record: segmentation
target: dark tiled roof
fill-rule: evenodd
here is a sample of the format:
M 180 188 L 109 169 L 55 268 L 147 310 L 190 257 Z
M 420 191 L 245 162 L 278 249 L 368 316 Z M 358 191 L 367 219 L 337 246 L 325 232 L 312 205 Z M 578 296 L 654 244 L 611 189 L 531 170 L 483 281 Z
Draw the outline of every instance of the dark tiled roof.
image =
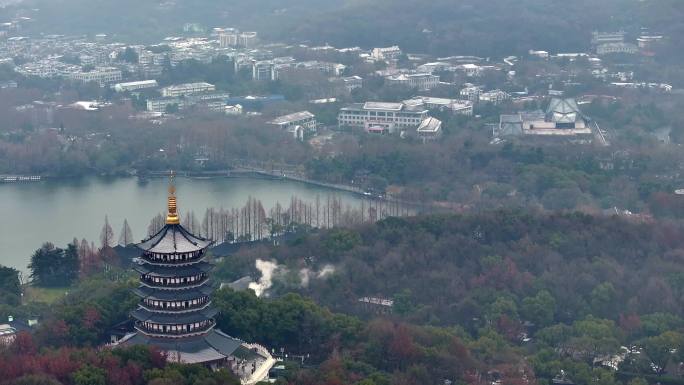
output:
M 137 264 L 132 268 L 142 274 L 149 274 L 153 276 L 164 277 L 185 277 L 198 275 L 202 273 L 207 273 L 212 270 L 213 265 L 204 261 L 193 264 L 180 266 L 157 266 L 147 263 Z
M 169 353 L 170 359 L 173 357 L 184 363 L 207 363 L 225 358 L 233 354 L 236 350 L 240 348 L 243 342 L 217 330 L 212 330 L 205 335 L 199 336 L 180 338 L 157 338 L 145 336 L 144 334 L 138 333 L 124 339 L 119 346 L 126 346 L 141 345 L 154 346 L 164 351 Z
M 148 252 L 164 254 L 181 253 L 187 253 L 199 251 L 205 249 L 211 245 L 212 241 L 195 236 L 189 232 L 180 225 L 172 225 L 167 224 L 159 232 L 136 246 L 139 248 Z

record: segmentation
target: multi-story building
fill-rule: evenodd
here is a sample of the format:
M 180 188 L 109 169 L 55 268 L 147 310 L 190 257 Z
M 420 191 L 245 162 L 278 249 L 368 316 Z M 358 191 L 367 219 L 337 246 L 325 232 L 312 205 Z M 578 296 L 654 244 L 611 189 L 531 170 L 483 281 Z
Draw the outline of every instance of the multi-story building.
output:
M 414 74 L 408 74 L 392 75 L 385 77 L 386 84 L 391 86 L 393 85 L 404 86 L 417 89 L 420 91 L 425 91 L 430 90 L 438 85 L 440 80 L 439 76 L 426 73 L 418 73 Z
M 378 61 L 385 60 L 392 60 L 397 58 L 402 55 L 402 50 L 397 46 L 390 46 L 392 47 L 378 48 L 374 48 L 371 53 L 371 58 Z
M 470 101 L 475 102 L 479 101 L 479 97 L 482 92 L 482 87 L 469 84 L 460 91 L 460 95 L 462 99 L 465 99 Z
M 277 77 L 275 69 L 275 65 L 273 61 L 258 61 L 253 63 L 252 68 L 252 79 L 256 81 L 266 81 L 275 80 Z
M 350 92 L 354 90 L 355 89 L 364 87 L 363 86 L 363 78 L 359 76 L 352 76 L 350 77 L 345 77 L 341 78 L 342 81 L 344 85 L 348 92 Z
M 500 90 L 494 90 L 486 92 L 479 94 L 479 102 L 486 103 L 499 104 L 509 99 L 510 99 L 510 94 Z
M 411 106 L 401 103 L 367 102 L 365 104 L 361 103 L 351 105 L 341 109 L 338 115 L 338 125 L 341 127 L 362 128 L 369 132 L 380 130 L 392 133 L 401 131 L 405 129 L 412 129 L 418 127 L 428 116 L 428 109 L 421 106 Z
M 115 84 L 112 88 L 117 92 L 129 92 L 144 89 L 155 88 L 159 86 L 156 80 L 144 80 L 142 81 L 129 82 L 123 83 L 119 83 Z
M 228 28 L 223 30 L 219 34 L 219 43 L 221 48 L 238 47 L 238 42 L 239 30 L 232 28 Z
M 626 33 L 624 31 L 612 32 L 600 32 L 596 31 L 592 33 L 592 39 L 591 41 L 592 45 L 597 46 L 602 44 L 613 43 L 620 43 L 624 42 Z
M 85 72 L 76 72 L 69 74 L 68 78 L 75 81 L 86 82 L 96 82 L 103 86 L 109 83 L 117 82 L 122 80 L 122 72 L 120 69 L 113 67 L 97 67 L 91 71 Z
M 638 53 L 638 48 L 636 44 L 628 43 L 621 42 L 619 43 L 607 43 L 596 46 L 596 51 L 597 55 L 603 55 L 620 53 L 629 54 L 634 54 Z
M 174 85 L 166 87 L 161 89 L 162 96 L 167 97 L 175 97 L 184 96 L 201 93 L 215 91 L 215 86 L 211 84 L 204 82 L 199 82 L 195 83 L 189 83 Z
M 315 133 L 317 128 L 317 122 L 314 114 L 313 114 L 308 111 L 299 112 L 278 117 L 268 122 L 269 124 L 274 125 L 293 134 L 295 138 L 302 139 L 305 134 Z
M 251 48 L 255 47 L 258 42 L 258 36 L 257 32 L 243 32 L 239 34 L 238 39 L 238 46 L 240 47 L 247 48 Z
M 175 97 L 165 97 L 167 98 L 148 99 L 146 103 L 146 107 L 147 111 L 161 113 L 167 112 L 170 107 L 175 106 L 180 110 L 186 108 L 186 102 L 183 98 Z
M 416 131 L 418 137 L 422 139 L 424 143 L 428 141 L 435 140 L 439 139 L 442 134 L 442 123 L 439 119 L 432 117 L 428 117 L 420 124 Z
M 507 115 L 501 115 L 499 125 L 494 128 L 492 135 L 496 138 L 516 137 L 557 138 L 570 139 L 574 141 L 588 142 L 592 140 L 593 133 L 590 120 L 582 113 L 574 99 L 552 98 L 546 113 L 542 111 L 528 111 Z
M 414 98 L 403 102 L 405 105 L 422 106 L 432 110 L 437 110 L 448 111 L 457 114 L 468 116 L 473 116 L 473 102 L 466 100 L 442 98 L 423 96 L 418 96 Z

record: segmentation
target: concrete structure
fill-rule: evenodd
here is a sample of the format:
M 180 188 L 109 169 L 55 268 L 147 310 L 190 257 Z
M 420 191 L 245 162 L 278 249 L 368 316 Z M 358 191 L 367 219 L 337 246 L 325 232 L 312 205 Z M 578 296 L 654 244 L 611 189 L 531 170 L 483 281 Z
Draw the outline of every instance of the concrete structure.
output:
M 402 55 L 402 50 L 397 46 L 390 46 L 392 47 L 378 48 L 374 48 L 371 52 L 371 58 L 377 61 L 398 59 L 397 58 Z
M 239 30 L 232 28 L 228 28 L 220 31 L 218 36 L 219 38 L 219 43 L 221 48 L 238 47 L 238 42 Z
M 112 88 L 117 92 L 129 92 L 144 89 L 155 88 L 159 86 L 156 80 L 145 80 L 143 81 L 137 81 L 133 82 L 119 83 L 115 84 Z
M 597 55 L 603 55 L 620 53 L 629 54 L 636 54 L 639 50 L 636 44 L 628 43 L 620 42 L 622 43 L 608 43 L 602 44 L 596 47 L 596 51 Z
M 215 91 L 215 86 L 211 84 L 203 82 L 198 82 L 196 83 L 189 83 L 174 85 L 166 87 L 161 89 L 162 96 L 167 97 L 175 97 L 184 96 L 201 93 Z
M 479 102 L 486 103 L 491 103 L 496 105 L 501 103 L 509 99 L 510 99 L 510 95 L 504 91 L 498 90 L 493 90 L 479 94 Z
M 612 32 L 600 32 L 596 31 L 592 33 L 592 39 L 591 41 L 592 45 L 597 46 L 602 44 L 613 43 L 620 43 L 624 42 L 626 33 L 624 31 Z
M 364 79 L 359 76 L 353 76 L 349 77 L 345 77 L 341 78 L 342 81 L 344 85 L 348 92 L 352 92 L 355 89 L 364 87 L 363 86 L 363 80 Z
M 167 98 L 148 99 L 146 103 L 146 107 L 147 111 L 159 113 L 163 113 L 167 112 L 168 108 L 175 105 L 179 110 L 183 109 L 187 107 L 186 102 L 183 98 L 175 97 L 165 97 Z
M 68 78 L 72 80 L 86 83 L 91 82 L 96 82 L 102 86 L 107 85 L 105 84 L 121 81 L 122 77 L 122 72 L 120 69 L 113 67 L 97 67 L 91 71 L 85 72 L 77 72 L 69 74 Z
M 465 75 L 469 77 L 474 77 L 479 76 L 483 73 L 481 72 L 485 69 L 483 67 L 476 64 L 468 63 L 469 64 L 464 64 L 457 66 L 457 70 L 460 72 L 464 73 Z
M 416 129 L 428 116 L 428 109 L 421 106 L 412 106 L 401 103 L 368 102 L 364 104 L 355 104 L 341 109 L 338 115 L 338 125 L 341 127 L 362 128 L 369 132 L 375 132 L 379 130 L 383 132 L 393 133 L 402 131 L 406 129 Z
M 224 109 L 224 113 L 229 116 L 242 115 L 244 111 L 243 107 L 239 104 L 231 106 L 232 105 L 226 105 Z
M 0 324 L 0 347 L 4 346 L 8 346 L 12 344 L 16 338 L 17 332 L 15 328 L 8 324 Z
M 315 116 L 307 110 L 278 117 L 268 122 L 269 124 L 274 125 L 293 134 L 295 138 L 302 140 L 305 134 L 315 133 L 317 128 L 317 122 Z
M 417 129 L 417 133 L 418 137 L 422 139 L 424 143 L 431 140 L 436 140 L 440 138 L 442 134 L 442 123 L 439 119 L 432 117 L 428 117 L 423 121 Z
M 529 55 L 543 59 L 549 59 L 550 56 L 548 51 L 540 50 L 529 50 Z
M 473 116 L 473 104 L 471 101 L 467 100 L 440 98 L 424 96 L 418 96 L 414 98 L 403 102 L 405 105 L 422 106 L 429 109 L 435 109 L 443 111 L 448 111 L 457 114 L 468 116 Z
M 252 79 L 256 81 L 268 81 L 277 79 L 277 75 L 275 71 L 275 65 L 273 61 L 259 61 L 253 63 L 252 70 Z
M 438 85 L 440 80 L 439 76 L 426 73 L 417 73 L 415 74 L 408 74 L 392 75 L 385 77 L 386 84 L 392 86 L 403 86 L 417 89 L 420 91 L 425 91 L 430 90 Z
M 459 93 L 462 99 L 468 100 L 472 102 L 478 102 L 480 94 L 483 92 L 482 87 L 478 86 L 475 86 L 471 84 L 467 84 Z
M 238 47 L 247 48 L 253 48 L 257 45 L 258 41 L 258 36 L 257 32 L 243 32 L 239 34 L 238 39 Z
M 590 142 L 593 137 L 593 131 L 588 118 L 582 114 L 574 99 L 568 99 L 552 98 L 546 113 L 539 111 L 529 111 L 506 115 L 501 115 L 499 125 L 494 128 L 493 134 L 495 138 L 518 137 L 530 137 L 563 138 L 575 141 Z

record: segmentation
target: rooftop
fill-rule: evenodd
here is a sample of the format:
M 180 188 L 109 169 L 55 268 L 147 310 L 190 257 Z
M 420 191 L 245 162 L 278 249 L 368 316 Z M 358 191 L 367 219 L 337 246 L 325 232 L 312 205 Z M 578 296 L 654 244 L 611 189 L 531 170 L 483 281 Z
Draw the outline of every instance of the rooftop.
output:
M 199 251 L 205 249 L 211 245 L 212 241 L 194 236 L 180 225 L 172 225 L 166 224 L 159 232 L 136 246 L 143 250 L 152 253 L 168 254 L 175 253 L 187 253 Z
M 368 110 L 384 110 L 401 111 L 404 105 L 401 103 L 376 102 L 375 102 L 367 102 L 363 105 L 363 109 Z
M 278 117 L 269 122 L 269 124 L 273 124 L 277 125 L 286 124 L 303 120 L 310 119 L 316 116 L 308 111 L 302 111 L 300 112 L 294 113 Z

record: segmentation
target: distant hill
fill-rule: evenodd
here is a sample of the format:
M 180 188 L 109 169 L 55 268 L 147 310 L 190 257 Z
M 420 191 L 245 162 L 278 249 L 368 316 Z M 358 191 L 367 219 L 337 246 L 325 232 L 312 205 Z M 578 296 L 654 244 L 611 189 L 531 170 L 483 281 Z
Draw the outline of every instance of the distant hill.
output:
M 345 0 L 341 1 L 325 0 L 196 0 L 141 1 L 127 0 L 27 0 L 21 4 L 0 11 L 6 17 L 20 9 L 36 20 L 28 31 L 41 31 L 47 33 L 86 34 L 105 33 L 114 35 L 123 41 L 156 41 L 165 36 L 181 33 L 183 23 L 198 23 L 209 28 L 219 26 L 236 26 L 246 30 L 256 30 L 269 40 L 292 42 L 330 43 L 336 46 L 361 46 L 365 48 L 399 43 L 406 50 L 440 55 L 457 54 L 472 54 L 484 56 L 497 56 L 525 52 L 530 49 L 545 49 L 553 52 L 587 50 L 592 31 L 624 29 L 634 38 L 643 27 L 674 37 L 684 35 L 684 8 L 679 0 L 519 0 Z

